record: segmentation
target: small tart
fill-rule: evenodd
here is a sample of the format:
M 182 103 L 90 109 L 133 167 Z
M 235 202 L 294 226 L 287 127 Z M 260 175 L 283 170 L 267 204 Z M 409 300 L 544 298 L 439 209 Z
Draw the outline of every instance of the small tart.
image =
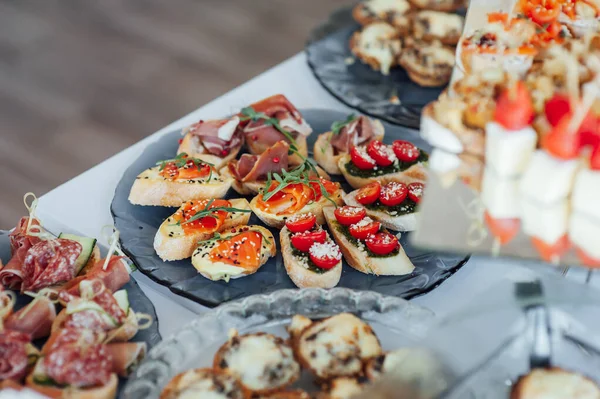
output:
M 455 61 L 454 50 L 436 41 L 430 44 L 425 42 L 418 42 L 403 51 L 399 61 L 400 65 L 406 70 L 411 80 L 420 85 L 426 87 L 439 87 L 448 84 L 451 77 Z
M 467 8 L 469 1 L 467 0 L 409 0 L 410 3 L 414 8 L 421 9 L 440 11 L 446 12 L 455 11 L 462 8 Z
M 385 75 L 389 74 L 391 68 L 397 65 L 397 60 L 402 48 L 402 44 L 399 38 L 399 32 L 391 25 L 384 22 L 377 22 L 364 27 L 362 31 L 355 32 L 350 40 L 350 48 L 353 54 L 373 69 L 380 72 Z
M 364 26 L 377 22 L 386 22 L 395 27 L 401 35 L 409 33 L 411 21 L 410 22 L 409 13 L 411 9 L 410 3 L 406 0 L 364 0 L 356 5 L 353 9 L 352 14 L 354 19 L 360 24 Z
M 456 45 L 460 38 L 464 24 L 464 18 L 460 15 L 436 11 L 425 10 L 417 13 L 414 18 L 413 28 L 415 39 L 428 41 L 439 40 L 444 44 L 449 45 Z
M 172 379 L 163 390 L 160 399 L 183 399 L 209 397 L 215 399 L 250 399 L 250 394 L 235 377 L 222 371 L 215 370 L 208 368 L 190 370 L 179 374 Z

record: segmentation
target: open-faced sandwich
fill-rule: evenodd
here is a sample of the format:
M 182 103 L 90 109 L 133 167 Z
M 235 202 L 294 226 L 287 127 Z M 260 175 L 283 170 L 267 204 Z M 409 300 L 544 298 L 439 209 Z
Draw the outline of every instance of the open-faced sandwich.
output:
M 409 274 L 414 270 L 414 266 L 404 251 L 396 236 L 383 229 L 380 222 L 375 221 L 366 215 L 366 210 L 360 207 L 344 206 L 338 208 L 328 207 L 324 208 L 323 212 L 330 230 L 335 240 L 338 244 L 345 259 L 350 266 L 362 273 L 380 275 L 402 275 Z
M 161 394 L 160 399 L 178 399 L 197 398 L 232 399 L 250 399 L 251 395 L 250 393 L 235 376 L 225 371 L 208 368 L 189 370 L 177 375 L 166 385 Z
M 194 124 L 183 129 L 182 132 L 184 136 L 181 140 L 177 153 L 185 153 L 192 157 L 196 158 L 213 165 L 218 170 L 237 156 L 243 144 L 243 136 L 240 126 L 240 119 L 237 115 L 229 118 L 217 120 L 201 120 Z
M 342 266 L 342 254 L 337 244 L 330 238 L 328 233 L 318 224 L 316 216 L 312 213 L 294 214 L 286 220 L 285 225 L 280 232 L 281 251 L 285 267 L 288 275 L 297 287 L 302 288 L 310 287 L 331 288 L 337 285 L 341 276 Z
M 424 189 L 424 185 L 418 182 L 407 184 L 396 182 L 391 182 L 383 185 L 376 181 L 368 185 L 344 195 L 344 200 L 347 205 L 358 207 L 364 207 L 368 216 L 378 221 L 387 228 L 398 231 L 412 231 L 416 228 L 418 211 L 417 213 L 417 207 L 421 198 Z
M 593 380 L 578 373 L 568 371 L 555 367 L 550 368 L 537 368 L 532 370 L 526 375 L 520 378 L 513 386 L 511 392 L 510 399 L 536 399 L 540 398 L 549 399 L 560 399 L 564 398 L 583 399 L 593 399 L 600 398 L 600 387 Z
M 415 8 L 420 9 L 440 11 L 446 12 L 455 11 L 459 9 L 467 7 L 469 0 L 409 0 L 410 4 Z
M 332 124 L 331 131 L 321 134 L 317 139 L 314 146 L 313 156 L 319 165 L 329 174 L 340 174 L 341 172 L 338 166 L 338 162 L 341 157 L 347 154 L 353 146 L 369 144 L 373 140 L 383 140 L 384 134 L 384 125 L 378 120 L 369 118 L 365 116 L 361 116 L 349 115 L 345 121 L 337 121 Z
M 353 18 L 360 24 L 364 26 L 377 22 L 386 22 L 395 27 L 401 35 L 407 34 L 410 30 L 411 20 L 409 13 L 411 9 L 410 3 L 406 0 L 364 0 L 355 5 L 352 11 Z
M 455 52 L 453 47 L 443 45 L 440 41 L 427 42 L 418 40 L 416 41 L 407 41 L 398 62 L 406 71 L 410 79 L 421 86 L 426 87 L 438 87 L 446 85 L 450 80 L 455 62 Z
M 383 184 L 394 181 L 409 184 L 413 182 L 426 182 L 426 169 L 425 165 L 428 159 L 428 154 L 408 141 L 396 140 L 391 146 L 375 139 L 367 145 L 352 147 L 349 154 L 342 156 L 338 161 L 338 167 L 349 184 L 356 189 L 376 181 Z
M 276 255 L 276 246 L 274 238 L 269 230 L 261 226 L 250 225 L 234 227 L 221 233 L 215 233 L 213 237 L 199 243 L 192 256 L 192 264 L 202 276 L 214 281 L 234 279 L 255 273 L 268 259 Z
M 355 32 L 352 36 L 349 43 L 350 48 L 353 54 L 363 62 L 369 65 L 373 70 L 378 71 L 385 75 L 389 74 L 391 68 L 398 64 L 397 60 L 402 50 L 402 45 L 399 32 L 390 24 L 383 22 L 376 22 L 366 26 L 360 31 Z
M 163 222 L 157 231 L 154 241 L 154 248 L 158 256 L 165 261 L 179 260 L 191 257 L 199 241 L 203 241 L 212 237 L 214 233 L 221 232 L 230 228 L 248 223 L 251 211 L 247 200 L 243 199 L 212 199 L 185 202 L 177 211 Z
M 224 197 L 231 185 L 233 179 L 220 176 L 215 167 L 199 159 L 191 157 L 184 153 L 180 153 L 175 159 L 159 161 L 156 166 L 146 170 L 137 177 L 131 189 L 129 200 L 133 205 L 145 205 L 178 207 L 187 201 L 207 199 Z
M 418 40 L 431 41 L 437 40 L 446 45 L 455 46 L 458 42 L 463 31 L 464 19 L 462 16 L 456 14 L 427 10 L 416 12 L 413 23 L 414 38 Z
M 546 27 L 552 24 L 560 24 L 568 29 L 568 33 L 576 37 L 582 37 L 588 34 L 595 33 L 599 30 L 600 26 L 599 14 L 600 4 L 596 1 L 579 0 L 561 1 L 525 0 L 520 0 L 515 3 L 515 8 L 514 13 L 518 15 L 523 15 L 541 27 Z
M 241 122 L 241 128 L 244 135 L 246 144 L 250 153 L 258 156 L 281 140 L 287 141 L 294 154 L 290 155 L 290 164 L 301 164 L 308 153 L 306 139 L 312 133 L 312 129 L 304 119 L 296 107 L 282 94 L 277 94 L 262 100 L 242 109 L 239 115 Z

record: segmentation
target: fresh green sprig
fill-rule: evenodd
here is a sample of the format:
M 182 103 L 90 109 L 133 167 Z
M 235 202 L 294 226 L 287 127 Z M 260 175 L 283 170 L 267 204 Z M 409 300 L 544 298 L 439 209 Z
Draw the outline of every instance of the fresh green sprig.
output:
M 190 157 L 187 153 L 183 152 L 172 159 L 158 161 L 155 165 L 159 166 L 159 171 L 163 171 L 168 163 L 172 163 L 178 168 L 183 168 L 189 160 L 196 166 L 199 171 L 205 165 L 210 167 L 209 175 L 207 181 L 209 181 L 212 179 L 213 175 L 214 164 L 204 161 L 198 158 Z
M 239 119 L 242 121 L 246 121 L 250 120 L 256 122 L 262 120 L 264 121 L 264 125 L 273 127 L 285 136 L 289 140 L 290 144 L 290 150 L 297 153 L 298 149 L 298 145 L 295 139 L 291 133 L 283 128 L 280 124 L 277 118 L 267 116 L 264 112 L 256 112 L 253 108 L 249 106 L 242 109 L 241 112 L 244 116 Z
M 205 240 L 198 241 L 198 245 L 206 244 L 207 243 L 219 241 L 227 239 L 229 237 L 222 237 L 221 233 L 216 232 L 212 237 Z M 254 231 L 260 234 L 265 242 L 268 244 L 266 245 L 271 245 L 271 242 L 270 242 L 262 231 L 252 230 L 249 231 Z M 240 234 L 243 231 L 239 231 Z
M 334 135 L 339 135 L 342 129 L 349 124 L 353 122 L 358 118 L 355 114 L 349 114 L 346 119 L 342 121 L 334 121 L 331 126 L 331 136 L 330 134 L 327 141 L 327 145 L 330 145 L 332 139 Z M 321 148 L 321 150 L 324 154 L 326 152 L 327 146 L 325 146 Z

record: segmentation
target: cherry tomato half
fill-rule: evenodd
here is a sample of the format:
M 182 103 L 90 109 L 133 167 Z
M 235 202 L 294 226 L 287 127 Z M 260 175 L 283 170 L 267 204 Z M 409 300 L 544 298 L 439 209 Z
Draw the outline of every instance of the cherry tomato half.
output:
M 309 256 L 312 262 L 319 268 L 328 270 L 336 266 L 342 259 L 342 255 L 340 251 L 338 246 L 332 242 L 327 242 L 323 243 L 316 243 L 312 245 L 309 252 Z
M 304 252 L 308 252 L 314 243 L 325 243 L 327 236 L 325 230 L 317 230 L 315 231 L 309 231 L 298 233 L 293 234 L 291 237 L 291 242 L 293 247 L 300 251 Z
M 343 225 L 348 226 L 357 223 L 361 220 L 366 216 L 366 211 L 364 208 L 348 206 L 343 206 L 335 209 L 334 214 L 338 222 Z
M 569 114 L 571 110 L 570 101 L 568 97 L 560 94 L 556 94 L 550 99 L 545 103 L 545 115 L 547 119 L 551 126 L 556 126 L 559 122 L 565 115 Z
M 393 144 L 393 150 L 398 159 L 403 162 L 412 162 L 416 161 L 420 154 L 420 149 L 413 144 L 407 141 L 401 140 L 396 140 Z
M 534 110 L 530 94 L 527 88 L 523 82 L 517 81 L 515 86 L 505 90 L 499 96 L 494 116 L 494 120 L 508 130 L 519 130 L 529 125 L 533 121 L 534 115 Z
M 359 189 L 356 195 L 356 200 L 361 204 L 366 205 L 374 203 L 379 198 L 381 191 L 381 184 L 377 181 L 369 184 Z
M 377 165 L 384 167 L 392 165 L 396 158 L 393 151 L 385 144 L 380 141 L 376 140 L 370 143 L 367 147 L 367 152 L 370 157 L 376 161 Z
M 365 243 L 368 249 L 372 252 L 378 255 L 386 255 L 392 252 L 398 248 L 399 244 L 397 237 L 387 232 L 380 232 L 378 233 L 369 235 L 366 239 Z
M 351 160 L 356 167 L 362 170 L 369 170 L 373 169 L 376 165 L 376 161 L 368 155 L 364 148 L 355 146 L 350 151 Z
M 536 23 L 540 25 L 544 25 L 550 23 L 558 18 L 560 11 L 560 4 L 552 0 L 546 0 L 536 5 L 530 9 L 529 13 L 529 17 Z
M 297 233 L 306 231 L 311 229 L 315 226 L 316 222 L 316 216 L 311 213 L 307 213 L 295 216 L 294 216 L 286 221 L 285 224 L 289 231 L 293 233 Z
M 381 193 L 379 199 L 382 204 L 388 206 L 395 206 L 401 204 L 407 197 L 408 193 L 408 189 L 406 185 L 402 183 L 396 182 L 391 182 L 381 187 Z
M 350 225 L 349 230 L 351 235 L 355 238 L 359 240 L 365 240 L 368 236 L 372 234 L 376 234 L 380 229 L 381 225 L 379 222 L 374 221 L 369 218 L 365 218 L 358 223 Z
M 600 145 L 597 145 L 593 151 L 592 152 L 590 159 L 590 168 L 593 170 L 600 170 Z
M 415 182 L 408 185 L 408 197 L 414 202 L 418 204 L 420 201 L 423 194 L 424 188 L 424 184 L 417 182 Z
M 557 158 L 567 160 L 576 158 L 578 156 L 580 147 L 580 135 L 576 132 L 570 132 L 569 127 L 571 120 L 571 116 L 565 116 L 560 121 L 542 140 L 542 146 L 548 153 Z
M 511 241 L 518 233 L 520 230 L 520 221 L 518 218 L 512 219 L 498 219 L 494 218 L 487 212 L 485 212 L 484 219 L 492 235 L 499 240 L 500 244 L 504 245 Z

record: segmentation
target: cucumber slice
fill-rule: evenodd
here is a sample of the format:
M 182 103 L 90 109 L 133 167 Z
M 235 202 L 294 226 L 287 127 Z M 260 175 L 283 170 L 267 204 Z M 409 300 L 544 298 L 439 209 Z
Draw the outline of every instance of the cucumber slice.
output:
M 75 301 L 71 301 L 65 310 L 68 315 L 84 311 L 93 311 L 98 312 L 105 321 L 114 328 L 118 327 L 117 319 L 116 320 L 104 310 L 101 306 L 94 302 L 90 301 L 82 301 L 78 303 Z
M 61 233 L 58 238 L 68 239 L 80 243 L 82 246 L 82 251 L 80 255 L 77 259 L 75 263 L 75 267 L 76 275 L 78 275 L 90 259 L 93 253 L 97 240 L 93 238 L 83 237 L 65 233 Z
M 126 290 L 121 290 L 114 293 L 113 296 L 117 302 L 120 308 L 127 314 L 129 314 L 130 305 L 129 303 L 128 294 Z

